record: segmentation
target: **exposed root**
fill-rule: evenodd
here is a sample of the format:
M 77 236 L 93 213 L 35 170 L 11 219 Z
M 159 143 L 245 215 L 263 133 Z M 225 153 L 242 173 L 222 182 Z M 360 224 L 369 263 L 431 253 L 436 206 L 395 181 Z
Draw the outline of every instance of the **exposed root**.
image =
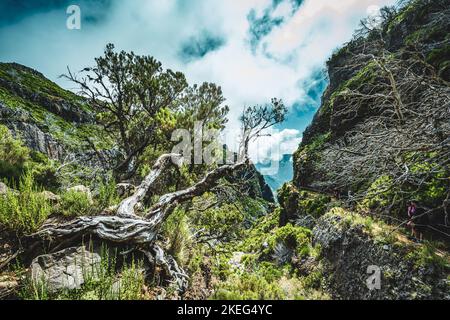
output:
M 161 267 L 165 275 L 169 278 L 169 282 L 175 285 L 180 292 L 184 292 L 188 284 L 188 275 L 179 267 L 174 258 L 166 254 L 163 249 L 156 244 L 157 237 L 160 227 L 176 206 L 206 192 L 217 185 L 220 179 L 248 164 L 248 160 L 235 164 L 222 166 L 210 172 L 198 183 L 186 189 L 163 195 L 155 205 L 146 213 L 145 217 L 141 217 L 135 214 L 134 208 L 138 203 L 143 201 L 154 186 L 157 180 L 175 159 L 175 164 L 180 165 L 181 155 L 167 154 L 161 156 L 153 167 L 151 172 L 144 180 L 133 195 L 122 201 L 119 205 L 115 216 L 105 216 L 79 217 L 72 221 L 64 224 L 54 223 L 44 225 L 39 231 L 30 237 L 56 241 L 60 244 L 69 239 L 83 238 L 87 236 L 93 236 L 103 241 L 111 242 L 115 244 L 125 244 L 129 247 L 134 247 L 145 254 L 151 264 Z

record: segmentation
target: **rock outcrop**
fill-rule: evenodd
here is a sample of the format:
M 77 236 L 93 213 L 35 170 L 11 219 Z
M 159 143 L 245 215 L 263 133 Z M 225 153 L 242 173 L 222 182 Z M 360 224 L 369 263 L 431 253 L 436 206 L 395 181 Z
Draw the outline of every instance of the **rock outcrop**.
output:
M 416 199 L 424 211 L 429 210 L 428 217 L 440 220 L 432 225 L 434 232 L 428 239 L 439 239 L 448 244 L 448 238 L 440 235 L 449 233 L 448 221 L 444 219 L 444 209 L 448 209 L 448 185 L 438 177 L 449 177 L 448 167 L 450 126 L 450 88 L 449 83 L 450 57 L 448 33 L 450 21 L 449 0 L 418 0 L 408 2 L 396 12 L 392 10 L 384 10 L 385 22 L 372 30 L 357 34 L 353 40 L 335 53 L 328 63 L 329 85 L 323 96 L 322 103 L 311 124 L 304 133 L 302 142 L 294 157 L 294 180 L 279 190 L 280 209 L 280 226 L 290 222 L 313 229 L 313 243 L 322 249 L 317 260 L 323 264 L 327 290 L 336 299 L 450 299 L 450 259 L 447 250 L 438 250 L 427 241 L 419 243 L 406 236 L 406 201 Z M 376 270 L 380 271 L 381 287 L 370 290 L 367 284 L 368 279 Z M 386 223 L 395 223 L 395 228 Z M 433 169 L 440 174 L 434 176 Z
M 381 159 L 385 158 L 390 162 L 394 161 L 389 154 L 393 152 L 381 143 L 375 146 L 372 140 L 377 135 L 399 149 L 406 149 L 407 141 L 403 144 L 401 133 L 408 131 L 412 122 L 416 128 L 424 128 L 418 136 L 408 133 L 407 139 L 420 141 L 421 137 L 437 144 L 442 143 L 447 149 L 449 144 L 445 140 L 449 133 L 450 115 L 448 109 L 450 58 L 448 34 L 450 19 L 449 0 L 421 0 L 408 2 L 396 13 L 385 13 L 388 17 L 379 30 L 355 36 L 355 39 L 336 52 L 328 62 L 329 85 L 323 95 L 322 103 L 310 126 L 305 130 L 300 148 L 294 155 L 294 184 L 298 187 L 311 187 L 325 191 L 339 190 L 343 193 L 360 190 L 368 186 L 360 181 L 371 182 L 378 172 L 368 170 L 369 166 L 376 166 L 375 160 L 361 159 L 365 155 L 370 156 L 373 151 Z M 389 116 L 396 104 L 402 104 L 405 120 L 395 121 L 396 116 Z M 394 99 L 394 89 L 399 91 L 399 102 Z M 360 137 L 367 145 L 357 146 Z M 435 110 L 426 116 L 427 110 Z M 434 118 L 427 122 L 424 117 Z M 364 175 L 355 181 L 358 174 Z M 434 130 L 428 132 L 427 125 Z M 351 164 L 347 168 L 343 168 L 347 163 Z
M 63 89 L 46 78 L 40 73 L 28 67 L 15 63 L 0 63 L 0 124 L 6 125 L 16 137 L 20 137 L 28 148 L 44 154 L 49 158 L 60 161 L 71 154 L 84 155 L 90 152 L 90 148 L 84 140 L 86 136 L 96 141 L 96 134 L 94 119 L 94 115 L 82 98 L 69 91 Z
M 313 242 L 321 247 L 321 255 L 325 264 L 324 274 L 328 275 L 327 284 L 334 297 L 340 299 L 389 299 L 398 300 L 421 299 L 450 299 L 450 282 L 447 278 L 448 274 L 445 270 L 445 266 L 440 264 L 438 254 L 428 252 L 419 245 L 404 238 L 374 238 L 363 224 L 357 222 L 358 216 L 348 217 L 331 212 L 319 219 L 313 230 Z M 371 276 L 379 269 L 379 287 L 370 287 Z M 371 228 L 379 227 L 374 224 Z
M 68 290 L 79 289 L 86 280 L 86 278 L 94 279 L 98 276 L 99 266 L 102 257 L 97 253 L 91 252 L 83 246 L 79 247 L 68 248 L 53 254 L 48 254 L 39 256 L 34 259 L 31 265 L 31 279 L 35 282 L 37 287 L 44 286 L 51 292 L 55 292 L 61 290 Z

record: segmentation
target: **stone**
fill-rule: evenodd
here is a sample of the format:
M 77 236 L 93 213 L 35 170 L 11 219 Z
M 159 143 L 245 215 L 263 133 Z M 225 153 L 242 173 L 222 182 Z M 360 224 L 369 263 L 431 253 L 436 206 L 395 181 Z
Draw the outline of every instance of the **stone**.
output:
M 8 188 L 4 183 L 0 182 L 0 195 L 6 195 L 6 194 L 8 190 Z
M 93 204 L 93 199 L 92 194 L 89 188 L 83 185 L 79 185 L 72 187 L 66 190 L 69 191 L 78 192 L 86 194 L 87 197 L 90 203 Z
M 45 199 L 45 200 L 49 201 L 54 204 L 58 203 L 60 201 L 61 197 L 49 191 L 44 191 L 40 193 Z
M 25 145 L 31 149 L 42 153 L 46 155 L 51 159 L 58 160 L 62 160 L 65 154 L 63 146 L 59 143 L 49 134 L 42 131 L 37 125 L 33 124 L 20 122 L 16 122 L 8 126 L 13 133 L 16 138 L 20 135 L 21 139 L 23 140 Z
M 232 268 L 239 269 L 243 269 L 244 266 L 242 264 L 242 259 L 245 254 L 244 252 L 233 252 L 233 254 L 230 260 L 229 259 L 229 263 Z
M 91 252 L 82 246 L 68 248 L 52 254 L 47 254 L 36 257 L 31 264 L 31 279 L 36 284 L 45 284 L 49 292 L 53 293 L 62 290 L 70 290 L 79 289 L 85 282 L 86 276 L 94 279 L 98 278 L 98 270 L 101 260 L 101 256 L 97 253 Z
M 310 215 L 305 215 L 307 216 L 301 216 L 295 221 L 295 225 L 310 229 L 313 229 L 316 223 L 316 221 L 314 217 Z
M 10 188 L 5 184 L 1 182 L 0 183 L 0 196 L 5 196 L 8 192 L 12 194 L 16 195 L 20 194 L 20 192 L 16 190 Z
M 314 245 L 321 245 L 320 258 L 324 267 L 323 273 L 327 275 L 327 289 L 335 299 L 354 300 L 369 300 L 376 299 L 382 300 L 423 299 L 439 300 L 448 297 L 448 287 L 438 285 L 448 276 L 445 271 L 435 268 L 423 274 L 423 270 L 429 267 L 430 263 L 418 268 L 414 259 L 408 258 L 407 254 L 413 250 L 418 250 L 417 245 L 412 243 L 403 244 L 404 248 L 393 251 L 392 244 L 386 244 L 381 242 L 373 235 L 367 232 L 362 224 L 348 224 L 348 220 L 331 212 L 318 219 L 312 231 L 312 241 Z M 377 290 L 371 290 L 366 286 L 368 278 L 372 273 L 368 271 L 370 266 L 379 267 L 381 271 L 381 288 Z

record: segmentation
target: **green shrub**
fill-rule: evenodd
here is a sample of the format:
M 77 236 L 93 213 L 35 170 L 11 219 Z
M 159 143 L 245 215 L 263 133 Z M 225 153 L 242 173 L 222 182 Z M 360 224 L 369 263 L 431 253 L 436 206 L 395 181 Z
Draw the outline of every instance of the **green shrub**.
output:
M 321 268 L 317 268 L 306 277 L 300 277 L 294 274 L 292 267 L 288 265 L 281 267 L 273 263 L 257 261 L 251 257 L 244 262 L 245 266 L 245 270 L 234 270 L 229 275 L 227 279 L 216 284 L 214 293 L 211 299 L 230 300 L 251 300 L 282 299 L 329 299 L 329 296 L 321 291 L 323 279 L 323 273 Z
M 8 190 L 5 196 L 0 196 L 0 223 L 12 230 L 24 233 L 30 233 L 38 229 L 48 217 L 51 211 L 51 206 L 42 194 L 42 190 L 36 187 L 34 181 L 33 176 L 30 172 L 26 172 L 20 179 L 17 191 L 12 190 Z
M 188 253 L 192 246 L 192 235 L 190 229 L 189 221 L 184 210 L 177 208 L 168 218 L 164 224 L 162 232 L 164 236 L 167 240 L 168 246 L 168 253 L 172 255 L 181 265 L 187 264 Z
M 437 67 L 438 71 L 439 71 L 440 75 L 444 74 L 445 70 L 448 69 L 448 65 L 450 53 L 450 45 L 448 44 L 441 47 L 436 48 L 431 51 L 427 57 L 427 62 Z
M 424 154 L 418 154 L 410 166 L 411 172 L 423 181 L 419 188 L 413 187 L 413 193 L 412 197 L 416 199 L 417 202 L 430 206 L 434 206 L 441 203 L 447 195 L 448 189 L 448 168 L 439 165 L 433 160 L 441 156 L 437 153 L 426 153 Z
M 131 264 L 125 266 L 122 270 L 121 275 L 121 279 L 118 291 L 116 294 L 117 300 L 141 300 L 143 297 L 142 292 L 145 282 L 143 271 L 143 262 L 139 261 L 135 262 L 134 259 Z
M 17 182 L 24 173 L 28 170 L 33 174 L 35 184 L 47 188 L 45 189 L 56 190 L 60 185 L 56 173 L 55 161 L 49 160 L 47 156 L 39 152 L 34 151 L 30 151 L 27 147 L 23 145 L 22 141 L 13 137 L 9 130 L 4 126 L 0 125 L 0 179 L 5 178 L 12 183 Z
M 231 204 L 226 204 L 216 207 L 209 208 L 205 210 L 201 208 L 204 207 L 210 202 L 218 201 L 211 195 L 207 195 L 194 201 L 194 208 L 189 214 L 191 222 L 196 229 L 203 230 L 199 233 L 200 239 L 204 241 L 217 239 L 223 242 L 236 239 L 243 233 L 245 216 L 244 215 L 244 208 L 237 203 Z M 245 212 L 250 216 L 252 213 Z
M 294 250 L 294 252 L 297 257 L 301 257 L 309 254 L 309 246 L 312 234 L 310 230 L 302 227 L 296 227 L 289 223 L 285 226 L 276 229 L 274 234 L 269 237 L 267 241 L 268 245 L 267 251 L 273 252 L 277 244 L 283 244 L 288 248 Z
M 212 299 L 219 300 L 281 300 L 285 297 L 281 288 L 275 283 L 270 283 L 263 277 L 257 274 L 243 272 L 245 273 L 231 275 L 227 282 L 221 283 L 219 288 L 215 292 L 212 297 Z
M 427 267 L 432 266 L 439 270 L 446 270 L 444 269 L 450 270 L 450 260 L 447 254 L 443 251 L 441 254 L 437 254 L 437 251 L 433 243 L 427 241 L 418 248 L 416 247 L 406 255 L 406 258 L 414 263 L 415 267 Z
M 68 190 L 61 195 L 61 199 L 59 204 L 56 208 L 56 212 L 54 213 L 59 213 L 67 217 L 82 216 L 91 214 L 93 209 L 92 205 L 92 201 L 86 193 L 72 190 Z
M 325 195 L 317 193 L 302 191 L 300 195 L 299 207 L 303 211 L 305 215 L 310 215 L 316 218 L 320 217 L 326 213 L 332 203 L 331 200 L 332 200 L 330 196 Z
M 388 176 L 384 175 L 375 180 L 370 186 L 360 206 L 360 209 L 367 209 L 372 210 L 380 207 L 383 208 L 388 206 L 392 202 L 394 195 L 393 187 L 394 187 L 392 178 Z
M 50 160 L 45 154 L 35 151 L 30 151 L 30 160 L 26 164 L 27 167 L 33 174 L 36 184 L 43 187 L 48 190 L 56 191 L 61 185 L 61 184 L 57 175 L 57 162 L 54 160 Z
M 0 125 L 0 178 L 7 178 L 11 181 L 15 181 L 19 180 L 21 175 L 25 172 L 25 165 L 29 158 L 29 153 L 28 148 L 25 147 L 19 139 L 15 139 L 10 132 L 6 126 Z
M 280 208 L 278 208 L 273 212 L 267 215 L 256 220 L 252 228 L 248 230 L 246 230 L 244 236 L 241 238 L 245 239 L 239 244 L 237 248 L 242 251 L 247 252 L 259 252 L 262 247 L 264 242 L 266 242 L 267 238 L 271 233 L 278 225 L 278 221 L 280 213 Z
M 119 204 L 120 200 L 120 198 L 117 193 L 116 190 L 116 184 L 114 180 L 115 179 L 110 178 L 106 181 L 103 181 L 99 184 L 98 189 L 98 194 L 95 200 L 99 210 L 101 210 L 108 207 Z

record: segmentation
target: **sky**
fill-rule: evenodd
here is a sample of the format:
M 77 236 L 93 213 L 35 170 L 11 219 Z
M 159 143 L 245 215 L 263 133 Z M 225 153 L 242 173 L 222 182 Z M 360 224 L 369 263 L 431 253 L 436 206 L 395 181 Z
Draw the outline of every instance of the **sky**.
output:
M 164 67 L 185 73 L 190 84 L 207 82 L 213 82 L 221 86 L 230 108 L 229 121 L 226 131 L 227 143 L 231 145 L 239 133 L 239 116 L 245 106 L 268 103 L 272 97 L 281 98 L 289 109 L 287 120 L 270 131 L 271 136 L 262 138 L 251 147 L 250 153 L 255 162 L 277 160 L 284 154 L 291 154 L 296 150 L 301 140 L 302 133 L 309 123 L 320 104 L 320 98 L 327 85 L 325 63 L 334 51 L 350 40 L 361 19 L 377 13 L 380 7 L 394 4 L 395 0 L 146 0 L 119 0 L 0 0 L 0 62 L 17 62 L 36 69 L 65 88 L 74 90 L 73 85 L 58 78 L 69 67 L 73 70 L 80 70 L 93 64 L 94 58 L 101 55 L 107 43 L 114 43 L 118 50 L 134 51 L 138 54 L 151 55 L 162 62 Z M 70 15 L 66 12 L 69 5 L 78 5 L 81 12 L 81 30 L 69 30 L 65 23 Z

